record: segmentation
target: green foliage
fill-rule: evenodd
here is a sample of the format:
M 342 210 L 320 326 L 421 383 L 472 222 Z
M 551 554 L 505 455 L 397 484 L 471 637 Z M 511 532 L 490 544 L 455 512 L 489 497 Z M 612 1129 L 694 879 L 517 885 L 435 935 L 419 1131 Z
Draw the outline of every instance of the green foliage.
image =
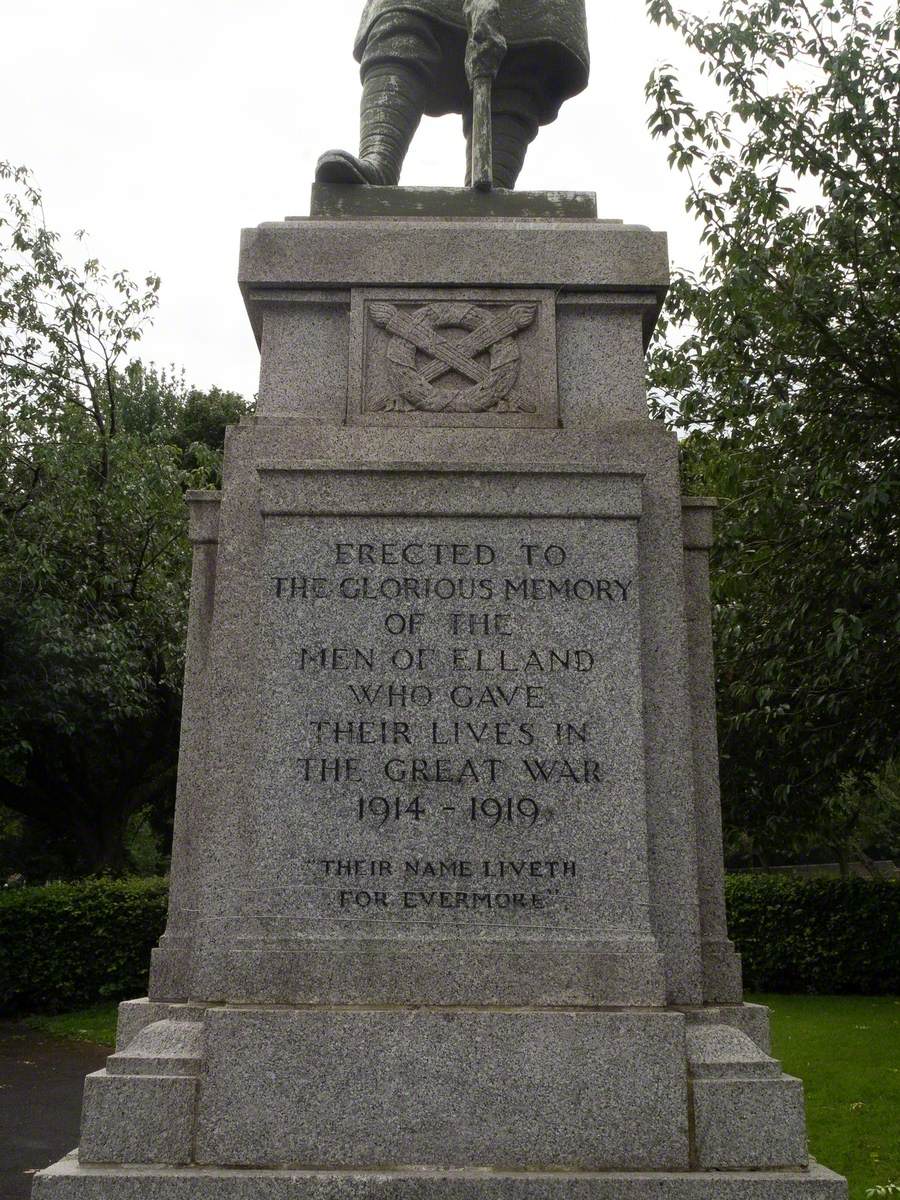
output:
M 18 886 L 30 880 L 51 878 L 62 879 L 69 874 L 69 865 L 77 856 L 77 850 L 62 832 L 35 825 L 22 815 L 0 805 L 0 886 Z
M 183 375 L 145 367 L 139 360 L 133 360 L 115 378 L 120 427 L 146 444 L 171 446 L 181 451 L 180 466 L 183 471 L 195 475 L 188 481 L 193 488 L 219 487 L 221 483 L 221 461 L 227 426 L 237 424 L 248 411 L 247 402 L 238 394 L 213 387 L 206 391 L 187 387 Z
M 677 274 L 650 359 L 651 394 L 656 413 L 682 432 L 687 489 L 721 498 L 713 587 L 726 827 L 764 859 L 798 850 L 815 840 L 822 803 L 837 795 L 848 775 L 859 780 L 897 752 L 900 723 L 898 485 L 900 389 L 900 137 L 895 99 L 900 91 L 900 17 L 896 11 L 878 21 L 861 0 L 826 0 L 814 8 L 802 0 L 727 0 L 715 21 L 676 11 L 667 0 L 648 0 L 650 16 L 680 32 L 724 95 L 722 111 L 702 111 L 686 97 L 672 68 L 659 68 L 648 85 L 654 135 L 668 140 L 670 162 L 689 177 L 688 209 L 699 221 L 707 259 L 698 275 Z
M 785 875 L 743 874 L 726 877 L 726 897 L 729 933 L 742 957 L 745 985 L 748 989 L 790 993 L 881 995 L 900 993 L 900 885 L 897 881 L 808 879 Z
M 816 842 L 833 850 L 845 879 L 849 874 L 849 864 L 853 861 L 866 861 L 868 848 L 880 846 L 900 847 L 900 758 L 892 758 L 878 771 L 869 773 L 861 778 L 853 774 L 846 775 L 833 795 L 826 797 L 819 808 L 815 838 Z
M 98 879 L 72 884 L 58 884 L 0 891 L 0 1014 L 61 1011 L 105 1000 L 117 1000 L 145 994 L 151 950 L 159 940 L 165 923 L 168 884 L 162 879 L 117 881 Z
M 232 393 L 187 391 L 183 380 L 128 359 L 155 308 L 158 281 L 151 277 L 139 286 L 121 272 L 106 277 L 93 259 L 75 269 L 63 259 L 57 236 L 44 225 L 41 198 L 25 172 L 0 163 L 0 176 L 12 185 L 0 217 L 0 803 L 62 841 L 71 870 L 119 872 L 127 867 L 126 836 L 132 815 L 145 809 L 164 814 L 173 802 L 190 558 L 183 488 L 214 486 L 220 476 L 224 425 L 245 410 L 242 401 Z
M 226 428 L 237 423 L 247 411 L 247 404 L 240 395 L 213 387 L 207 393 L 193 389 L 187 393 L 176 424 L 175 443 L 183 449 L 185 469 L 197 471 L 208 478 L 207 486 L 221 487 L 221 464 Z

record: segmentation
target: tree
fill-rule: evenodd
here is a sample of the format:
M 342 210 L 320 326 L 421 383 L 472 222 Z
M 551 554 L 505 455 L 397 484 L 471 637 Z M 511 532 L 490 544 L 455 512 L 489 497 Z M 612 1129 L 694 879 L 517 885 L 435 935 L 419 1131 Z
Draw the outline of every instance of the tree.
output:
M 651 397 L 657 413 L 682 433 L 685 484 L 722 500 L 713 588 L 726 826 L 762 857 L 808 846 L 822 829 L 825 806 L 848 778 L 862 778 L 897 753 L 899 721 L 898 415 L 900 411 L 900 32 L 897 13 L 874 20 L 869 4 L 852 0 L 727 0 L 715 21 L 676 11 L 668 0 L 647 0 L 652 20 L 676 29 L 698 54 L 700 68 L 725 94 L 723 111 L 702 111 L 685 96 L 671 67 L 660 68 L 648 83 L 653 134 L 669 141 L 669 162 L 689 176 L 688 210 L 699 220 L 706 259 L 698 274 L 677 273 L 650 360 Z
M 120 871 L 126 865 L 125 830 L 130 816 L 145 806 L 170 804 L 175 778 L 184 630 L 190 559 L 185 533 L 184 486 L 206 486 L 218 467 L 189 440 L 194 410 L 236 413 L 242 402 L 231 394 L 188 393 L 182 382 L 129 359 L 156 306 L 158 281 L 151 276 L 139 285 L 122 272 L 106 277 L 94 259 L 74 268 L 64 260 L 58 237 L 45 226 L 41 198 L 26 172 L 2 164 L 0 175 L 12 185 L 0 223 L 0 803 L 63 838 L 80 869 Z
M 817 837 L 820 845 L 827 847 L 837 860 L 843 878 L 849 878 L 851 861 L 863 862 L 871 869 L 868 852 L 874 847 L 895 847 L 900 845 L 900 759 L 894 758 L 887 761 L 880 770 L 860 778 L 854 775 L 846 775 L 835 792 L 824 799 L 818 817 Z

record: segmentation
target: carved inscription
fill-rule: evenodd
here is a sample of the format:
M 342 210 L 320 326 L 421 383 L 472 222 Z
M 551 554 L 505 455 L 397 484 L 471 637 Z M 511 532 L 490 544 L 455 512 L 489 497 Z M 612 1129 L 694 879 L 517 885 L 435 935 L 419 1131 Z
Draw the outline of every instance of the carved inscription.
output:
M 396 522 L 383 531 L 360 519 L 276 522 L 264 587 L 273 685 L 270 806 L 277 808 L 292 870 L 290 881 L 304 915 L 311 918 L 538 927 L 587 925 L 599 915 L 612 925 L 629 917 L 628 852 L 642 832 L 625 790 L 639 785 L 641 769 L 638 594 L 634 528 L 627 522 L 471 521 Z

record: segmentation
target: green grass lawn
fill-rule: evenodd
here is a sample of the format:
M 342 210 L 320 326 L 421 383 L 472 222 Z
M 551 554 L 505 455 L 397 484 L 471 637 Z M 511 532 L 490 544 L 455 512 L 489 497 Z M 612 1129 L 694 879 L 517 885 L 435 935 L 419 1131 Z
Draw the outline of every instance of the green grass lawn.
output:
M 801 1077 L 805 1085 L 811 1154 L 821 1163 L 849 1178 L 851 1200 L 865 1200 L 867 1188 L 900 1181 L 900 997 L 835 997 L 760 995 L 747 998 L 768 1005 L 773 1011 L 773 1052 L 787 1073 Z
M 817 1160 L 849 1178 L 851 1200 L 866 1200 L 866 1188 L 900 1181 L 900 998 L 827 997 L 766 995 L 747 997 L 773 1009 L 773 1052 L 788 1073 L 799 1076 L 805 1083 L 811 1152 Z M 116 1005 L 110 1005 L 58 1016 L 29 1018 L 29 1025 L 54 1036 L 114 1044 Z
M 68 1013 L 50 1016 L 40 1015 L 26 1018 L 26 1024 L 37 1031 L 68 1040 L 86 1041 L 111 1046 L 115 1044 L 117 1004 L 108 1004 Z

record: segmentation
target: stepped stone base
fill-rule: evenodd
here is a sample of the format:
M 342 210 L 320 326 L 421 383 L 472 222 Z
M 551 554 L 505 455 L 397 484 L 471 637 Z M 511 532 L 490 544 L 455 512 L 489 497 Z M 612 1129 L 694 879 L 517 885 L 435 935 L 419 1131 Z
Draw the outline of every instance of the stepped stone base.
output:
M 767 1012 L 758 1006 L 724 1006 L 695 1010 L 434 1010 L 213 1007 L 137 1001 L 121 1005 L 117 1051 L 86 1081 L 80 1149 L 36 1177 L 32 1200 L 802 1200 L 846 1200 L 846 1182 L 807 1160 L 802 1087 L 769 1056 Z
M 81 1167 L 75 1153 L 35 1177 L 33 1200 L 317 1200 L 847 1200 L 847 1182 L 816 1163 L 801 1171 L 767 1172 L 640 1173 L 496 1172 L 489 1170 L 447 1170 L 411 1167 L 379 1171 L 246 1171 L 206 1168 L 116 1167 Z

